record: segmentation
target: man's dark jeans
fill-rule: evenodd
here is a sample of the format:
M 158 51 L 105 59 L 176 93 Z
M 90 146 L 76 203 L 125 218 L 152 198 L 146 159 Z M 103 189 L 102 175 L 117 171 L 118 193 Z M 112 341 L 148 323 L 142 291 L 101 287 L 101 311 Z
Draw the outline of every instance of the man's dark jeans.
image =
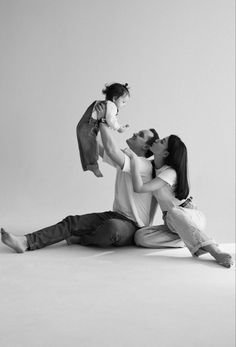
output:
M 28 243 L 28 250 L 33 250 L 42 248 L 59 242 L 67 239 L 73 236 L 80 236 L 80 244 L 86 246 L 97 246 L 101 247 L 122 246 L 130 245 L 134 244 L 134 233 L 138 228 L 135 223 L 117 212 L 107 211 L 106 212 L 72 216 L 67 217 L 57 224 L 42 229 L 33 233 L 25 235 Z

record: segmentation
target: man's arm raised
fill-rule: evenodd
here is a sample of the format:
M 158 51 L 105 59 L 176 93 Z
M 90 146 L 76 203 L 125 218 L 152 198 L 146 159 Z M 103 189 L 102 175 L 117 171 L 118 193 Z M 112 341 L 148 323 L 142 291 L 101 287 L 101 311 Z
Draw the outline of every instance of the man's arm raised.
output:
M 102 145 L 101 144 L 97 145 L 100 147 L 98 147 L 99 151 L 99 156 L 103 158 L 104 153 L 104 149 Z
M 122 168 L 123 168 L 125 160 L 125 155 L 117 145 L 114 140 L 112 134 L 113 131 L 105 124 L 104 123 L 100 123 L 100 131 L 103 144 L 105 152 L 109 156 L 112 161 Z

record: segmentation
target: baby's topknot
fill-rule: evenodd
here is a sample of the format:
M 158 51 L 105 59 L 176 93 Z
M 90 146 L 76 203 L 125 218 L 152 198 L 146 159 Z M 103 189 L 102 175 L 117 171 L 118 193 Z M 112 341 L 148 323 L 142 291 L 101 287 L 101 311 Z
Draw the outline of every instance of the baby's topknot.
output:
M 106 96 L 106 100 L 108 100 L 113 101 L 113 97 L 118 98 L 124 95 L 130 95 L 128 84 L 128 83 L 123 84 L 117 83 L 113 83 L 111 84 L 105 84 L 105 88 L 102 91 L 102 93 Z

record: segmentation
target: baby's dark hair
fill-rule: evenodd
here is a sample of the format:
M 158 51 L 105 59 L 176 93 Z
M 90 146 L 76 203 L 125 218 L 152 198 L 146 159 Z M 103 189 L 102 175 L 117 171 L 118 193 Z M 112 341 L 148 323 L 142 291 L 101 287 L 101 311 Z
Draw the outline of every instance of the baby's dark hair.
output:
M 129 87 L 128 88 L 128 83 L 122 84 L 118 83 L 114 83 L 109 85 L 107 83 L 102 91 L 102 93 L 106 96 L 106 100 L 114 101 L 113 100 L 114 97 L 118 98 L 124 95 L 126 95 L 130 96 Z

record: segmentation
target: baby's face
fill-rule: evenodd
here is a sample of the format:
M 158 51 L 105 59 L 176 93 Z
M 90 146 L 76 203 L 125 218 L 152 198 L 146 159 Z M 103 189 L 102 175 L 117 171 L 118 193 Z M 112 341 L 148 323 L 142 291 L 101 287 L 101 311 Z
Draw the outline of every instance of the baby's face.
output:
M 119 96 L 121 97 L 115 99 L 114 97 L 113 101 L 116 105 L 118 109 L 118 110 L 125 106 L 126 104 L 129 100 L 129 96 L 130 95 L 126 94 L 122 96 Z

